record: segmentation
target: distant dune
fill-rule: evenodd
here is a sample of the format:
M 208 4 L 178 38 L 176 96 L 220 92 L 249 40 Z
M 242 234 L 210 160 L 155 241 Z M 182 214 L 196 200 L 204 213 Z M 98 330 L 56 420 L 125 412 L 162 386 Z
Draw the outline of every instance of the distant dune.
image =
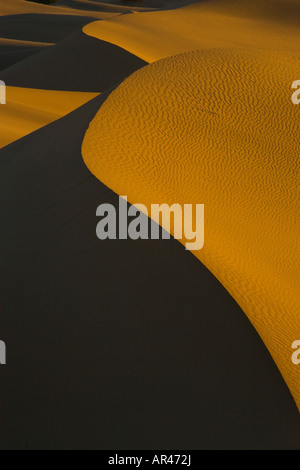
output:
M 53 47 L 48 48 L 35 55 L 8 68 L 1 73 L 1 77 L 9 86 L 39 88 L 53 90 L 66 90 L 87 92 L 101 92 L 120 82 L 136 70 L 147 64 L 136 56 L 115 45 L 87 36 L 80 30 L 61 41 Z
M 88 93 L 65 92 L 31 89 L 26 89 L 14 87 L 7 87 L 7 104 L 0 107 L 0 148 L 26 135 L 71 112 L 96 96 L 96 94 Z
M 95 17 L 100 19 L 109 17 L 117 13 L 115 10 L 111 11 L 105 11 L 89 9 L 86 10 L 77 8 L 77 6 L 84 5 L 84 2 L 76 2 L 76 0 L 67 2 L 60 2 L 56 4 L 47 5 L 42 3 L 38 3 L 33 1 L 21 0 L 0 0 L 0 16 L 24 14 L 34 14 L 67 15 Z
M 3 38 L 0 38 L 0 71 L 6 69 L 10 67 L 16 63 L 21 61 L 37 52 L 39 52 L 43 49 L 53 44 L 19 40 Z
M 296 77 L 299 69 L 299 56 L 254 51 L 217 49 L 188 53 L 160 61 L 135 73 L 111 94 L 90 126 L 83 144 L 83 157 L 89 169 L 105 184 L 119 194 L 126 194 L 132 204 L 137 202 L 146 204 L 149 210 L 152 203 L 206 204 L 206 236 L 205 249 L 195 254 L 215 275 L 235 298 L 256 328 L 276 361 L 297 402 L 300 407 L 300 379 L 298 371 L 291 360 L 291 346 L 299 331 L 299 317 L 300 293 L 297 261 L 300 255 L 298 218 L 300 127 L 298 111 L 291 103 L 291 77 Z
M 297 21 L 300 15 L 300 5 L 299 0 L 228 0 L 198 0 L 190 5 L 175 10 L 125 15 L 105 21 L 91 23 L 84 28 L 84 33 L 120 46 L 148 62 L 152 62 L 169 56 L 188 51 L 206 48 L 236 47 L 265 49 L 299 54 L 300 32 Z

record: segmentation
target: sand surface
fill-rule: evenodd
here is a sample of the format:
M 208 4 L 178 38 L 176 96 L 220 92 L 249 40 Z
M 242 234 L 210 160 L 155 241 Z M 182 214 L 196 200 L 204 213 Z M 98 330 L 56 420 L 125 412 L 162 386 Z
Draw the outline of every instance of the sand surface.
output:
M 175 240 L 100 242 L 95 235 L 96 207 L 104 202 L 118 206 L 118 195 L 94 177 L 84 164 L 81 154 L 81 145 L 86 129 L 109 93 L 104 93 L 71 114 L 0 150 L 0 216 L 3 229 L 0 233 L 0 259 L 5 275 L 2 281 L 2 333 L 10 344 L 10 365 L 1 384 L 2 414 L 0 425 L 4 427 L 4 445 L 9 448 L 102 449 L 110 448 L 131 449 L 173 448 L 218 449 L 300 449 L 299 416 L 291 395 L 261 339 L 233 298 L 199 260 Z M 102 148 L 99 155 L 105 157 L 106 151 Z
M 300 290 L 298 272 L 299 248 L 299 145 L 300 125 L 298 109 L 291 103 L 290 94 L 291 77 L 296 77 L 299 69 L 298 56 L 257 51 L 215 50 L 188 53 L 160 61 L 135 73 L 111 94 L 90 126 L 83 144 L 83 157 L 89 169 L 103 182 L 119 194 L 127 195 L 131 203 L 145 203 L 149 208 L 153 203 L 206 204 L 206 235 L 205 249 L 194 253 L 216 276 L 240 304 L 263 339 L 279 367 L 297 403 L 300 407 L 300 377 L 297 369 L 291 360 L 291 346 L 299 331 Z
M 120 46 L 148 62 L 153 62 L 160 59 L 183 52 L 205 48 L 217 48 L 230 47 L 255 48 L 297 53 L 299 52 L 300 32 L 296 18 L 299 18 L 300 10 L 299 0 L 254 0 L 229 0 L 199 0 L 192 4 L 179 9 L 167 11 L 140 13 L 113 18 L 108 21 L 92 23 L 83 28 L 85 33 Z
M 0 75 L 7 85 L 20 87 L 43 88 L 41 89 L 91 92 L 102 92 L 114 84 L 118 84 L 137 69 L 143 67 L 147 63 L 119 47 L 86 35 L 80 30 L 61 41 L 53 47 L 47 49 L 34 56 L 30 57 L 3 71 Z
M 24 14 L 66 15 L 83 16 L 99 18 L 106 18 L 115 15 L 117 11 L 105 11 L 89 9 L 77 9 L 77 1 L 61 2 L 55 4 L 49 5 L 22 0 L 0 0 L 0 16 Z M 118 10 L 116 14 L 119 14 Z
M 6 87 L 6 95 L 7 104 L 0 107 L 0 148 L 24 136 L 69 113 L 96 96 L 96 94 L 88 93 L 65 92 L 12 87 Z
M 9 346 L 10 368 L 0 368 L 2 447 L 16 449 L 168 448 L 173 449 L 300 449 L 299 395 L 299 370 L 291 361 L 291 345 L 299 336 L 299 164 L 300 108 L 291 103 L 291 83 L 299 78 L 300 0 L 150 0 L 134 1 L 62 0 L 50 6 L 22 0 L 0 0 L 0 77 L 7 85 L 7 105 L 0 105 L 0 234 L 1 333 Z M 205 248 L 191 255 L 178 241 L 99 241 L 95 235 L 97 206 L 102 203 L 118 203 L 118 194 L 127 194 L 131 202 L 204 203 L 206 207 Z
M 44 48 L 46 48 L 53 44 L 47 43 L 28 41 L 19 40 L 4 38 L 0 38 L 0 71 L 4 70 L 34 54 L 34 53 L 39 52 Z

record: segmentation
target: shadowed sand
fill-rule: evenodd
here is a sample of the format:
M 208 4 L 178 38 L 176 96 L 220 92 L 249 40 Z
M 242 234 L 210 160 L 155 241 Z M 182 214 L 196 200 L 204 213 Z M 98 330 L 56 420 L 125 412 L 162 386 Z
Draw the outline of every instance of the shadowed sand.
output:
M 11 66 L 20 61 L 21 61 L 37 52 L 39 52 L 44 48 L 48 47 L 52 44 L 26 41 L 10 39 L 0 38 L 0 71 L 5 69 Z
M 109 202 L 117 205 L 118 196 L 92 176 L 82 161 L 81 144 L 87 127 L 108 94 L 104 93 L 78 110 L 0 151 L 0 216 L 3 229 L 0 233 L 0 253 L 2 270 L 2 332 L 9 347 L 9 364 L 1 385 L 3 439 L 1 444 L 4 448 L 55 449 L 229 449 L 300 449 L 299 420 L 295 405 L 277 369 L 257 334 L 231 296 L 205 267 L 176 241 L 109 241 L 102 243 L 96 238 L 96 209 L 99 204 Z M 99 157 L 107 155 L 104 148 L 99 150 Z
M 15 15 L 0 17 L 1 38 L 8 39 L 13 39 L 25 41 L 37 42 L 56 43 L 66 38 L 71 34 L 77 31 L 93 19 L 82 16 L 61 15 L 49 14 L 48 15 L 42 14 L 21 14 L 19 15 Z
M 148 64 L 140 59 L 121 48 L 106 42 L 87 36 L 80 30 L 54 46 L 43 51 L 35 56 L 21 62 L 1 73 L 0 77 L 9 85 L 21 87 L 43 88 L 43 89 L 91 92 L 101 92 L 109 88 L 112 84 L 119 83 L 136 70 Z
M 294 194 L 297 180 L 299 121 L 296 107 L 288 109 L 292 81 L 298 77 L 298 58 L 278 55 L 255 56 L 253 52 L 206 51 L 159 63 L 134 75 L 106 99 L 116 85 L 148 62 L 193 49 L 224 47 L 258 49 L 299 53 L 299 0 L 203 0 L 182 8 L 189 1 L 147 0 L 141 2 L 64 0 L 50 6 L 19 0 L 0 0 L 0 77 L 8 86 L 8 104 L 0 108 L 1 145 L 15 141 L 0 150 L 0 234 L 1 338 L 5 338 L 9 354 L 9 367 L 1 368 L 1 449 L 300 449 L 300 424 L 297 408 L 269 352 L 243 312 L 242 306 L 270 349 L 298 403 L 299 379 L 287 363 L 291 356 L 290 345 L 299 333 L 299 297 L 293 255 L 298 253 Z M 103 202 L 118 203 L 118 193 L 124 190 L 135 199 L 178 197 L 207 204 L 206 250 L 199 257 L 224 284 L 227 290 L 202 263 L 175 241 L 99 241 L 96 236 L 96 207 Z M 83 164 L 81 149 L 86 130 L 99 110 L 84 143 L 84 157 L 98 181 Z M 285 243 L 280 247 L 279 230 Z M 144 171 L 137 175 L 137 165 Z
M 188 53 L 160 61 L 133 74 L 111 94 L 91 124 L 83 142 L 83 157 L 88 167 L 101 181 L 120 195 L 127 194 L 130 202 L 147 204 L 148 211 L 153 203 L 206 204 L 206 240 L 204 250 L 194 253 L 222 283 L 242 307 L 266 344 L 282 373 L 300 407 L 300 378 L 298 368 L 291 362 L 292 344 L 298 336 L 300 323 L 299 317 L 300 295 L 298 264 L 300 254 L 298 217 L 300 128 L 299 111 L 291 102 L 291 77 L 296 77 L 299 70 L 299 56 L 258 51 L 221 49 Z
M 7 104 L 0 107 L 0 129 L 1 133 L 0 140 L 0 147 L 3 147 L 14 141 L 19 139 L 24 136 L 69 113 L 96 96 L 96 94 L 83 92 L 79 93 L 64 91 L 55 91 L 31 89 L 26 88 L 6 87 L 6 96 Z
M 114 9 L 111 12 L 108 8 L 104 13 L 101 9 L 97 10 L 89 9 L 85 10 L 76 8 L 77 1 L 69 1 L 67 6 L 63 1 L 56 4 L 49 5 L 23 0 L 0 0 L 0 16 L 24 14 L 28 15 L 29 14 L 58 15 L 62 15 L 85 16 L 93 18 L 93 17 L 101 19 L 113 16 L 122 12 L 122 10 Z
M 70 35 L 68 39 L 5 70 L 0 75 L 0 79 L 7 83 L 7 105 L 0 107 L 0 128 L 1 132 L 0 145 L 2 147 L 28 134 L 65 115 L 95 97 L 95 93 L 86 93 L 94 91 L 102 92 L 113 84 L 118 83 L 135 71 L 146 64 L 144 61 L 116 46 L 88 37 L 81 32 Z M 91 69 L 94 73 L 85 73 Z
M 183 5 L 191 3 L 192 0 L 145 0 L 138 2 L 124 2 L 120 1 L 106 2 L 100 2 L 97 0 L 61 0 L 56 3 L 49 5 L 23 0 L 0 0 L 0 16 L 14 15 L 23 14 L 66 15 L 94 17 L 99 19 L 103 19 L 129 12 L 136 12 L 164 8 L 177 8 Z

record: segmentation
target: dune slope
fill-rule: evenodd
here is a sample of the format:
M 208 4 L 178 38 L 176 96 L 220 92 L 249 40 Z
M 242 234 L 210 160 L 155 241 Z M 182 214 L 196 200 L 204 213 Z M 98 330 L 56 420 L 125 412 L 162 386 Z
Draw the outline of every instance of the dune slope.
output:
M 102 203 L 118 204 L 118 196 L 91 174 L 82 161 L 81 146 L 86 129 L 107 96 L 105 92 L 69 115 L 0 150 L 0 215 L 1 221 L 0 242 L 1 286 L 3 293 L 1 304 L 1 331 L 10 347 L 10 365 L 1 386 L 2 413 L 0 423 L 5 431 L 0 446 L 15 449 L 151 449 L 155 448 L 236 449 L 300 449 L 299 419 L 296 407 L 284 382 L 261 340 L 235 301 L 207 269 L 175 240 L 145 241 L 99 241 L 95 235 L 97 206 Z M 106 148 L 98 150 L 105 159 Z
M 126 15 L 99 22 L 94 22 L 85 26 L 83 30 L 87 34 L 120 46 L 148 62 L 152 62 L 169 56 L 188 51 L 205 48 L 236 47 L 265 49 L 295 53 L 299 53 L 300 32 L 297 22 L 300 10 L 300 0 L 254 0 L 206 0 L 200 0 L 188 6 L 178 9 L 166 11 L 139 13 L 132 15 Z
M 0 333 L 8 348 L 8 367 L 0 367 L 0 449 L 52 449 L 300 449 L 300 417 L 287 383 L 299 407 L 299 368 L 291 365 L 291 344 L 299 334 L 299 311 L 297 199 L 299 192 L 299 109 L 291 104 L 291 82 L 299 77 L 299 28 L 300 0 L 60 0 L 50 6 L 24 0 L 0 0 L 0 77 L 7 85 L 7 105 L 0 105 Z M 119 193 L 128 194 L 131 202 L 193 202 L 206 204 L 206 240 L 204 250 L 194 256 L 175 240 L 99 241 L 96 234 L 98 204 L 111 202 L 117 210 Z M 172 58 L 138 72 L 117 88 L 120 82 L 145 64 L 177 54 L 207 48 L 213 49 Z M 86 130 L 94 118 L 83 145 L 84 163 L 81 149 Z M 281 375 L 264 342 L 281 370 Z
M 7 105 L 0 105 L 0 147 L 3 147 L 20 138 L 71 112 L 96 96 L 95 93 L 51 91 L 14 87 L 6 87 L 6 95 Z
M 291 362 L 292 344 L 299 335 L 299 309 L 300 305 L 299 272 L 299 149 L 300 122 L 298 108 L 291 103 L 291 77 L 296 77 L 299 70 L 299 57 L 258 51 L 232 50 L 221 49 L 188 53 L 160 61 L 135 73 L 111 94 L 91 124 L 83 143 L 83 157 L 89 169 L 105 184 L 119 194 L 127 194 L 131 203 L 145 203 L 148 207 L 153 203 L 206 204 L 206 240 L 204 250 L 194 253 L 222 283 L 238 302 L 256 328 L 280 369 L 300 408 L 300 380 L 298 368 Z
M 121 48 L 106 42 L 87 36 L 80 30 L 54 46 L 9 68 L 1 73 L 0 77 L 7 85 L 19 87 L 39 88 L 51 90 L 62 90 L 90 92 L 101 92 L 120 82 L 136 70 L 147 64 L 145 62 Z
M 116 10 L 109 11 L 101 11 L 101 7 L 95 10 L 87 8 L 85 9 L 77 9 L 76 7 L 77 1 L 70 1 L 68 5 L 64 5 L 62 1 L 57 4 L 52 4 L 48 5 L 40 3 L 23 0 L 0 0 L 0 17 L 3 16 L 25 14 L 62 15 L 85 16 L 93 18 L 94 17 L 99 19 L 106 18 L 116 15 Z
M 6 16 L 0 16 L 1 38 L 8 39 L 35 42 L 52 43 L 57 43 L 68 37 L 71 34 L 79 30 L 85 25 L 94 19 L 83 16 L 61 15 L 56 15 L 49 12 L 49 15 L 41 14 L 22 14 Z

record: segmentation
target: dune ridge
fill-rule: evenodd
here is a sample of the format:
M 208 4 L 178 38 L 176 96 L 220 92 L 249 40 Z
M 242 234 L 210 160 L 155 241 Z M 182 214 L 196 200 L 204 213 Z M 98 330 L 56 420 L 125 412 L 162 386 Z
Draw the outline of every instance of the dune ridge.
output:
M 249 0 L 200 0 L 176 10 L 138 13 L 121 16 L 100 22 L 96 21 L 87 25 L 83 29 L 84 33 L 100 39 L 107 41 L 122 47 L 133 54 L 150 63 L 166 57 L 193 50 L 211 48 L 231 47 L 265 49 L 299 54 L 300 32 L 297 23 L 300 12 L 300 0 L 275 0 L 257 0 L 253 2 Z
M 136 72 L 112 93 L 93 120 L 85 137 L 82 149 L 84 161 L 92 173 L 105 184 L 119 194 L 127 194 L 131 203 L 143 203 L 150 209 L 151 203 L 204 203 L 206 207 L 206 240 L 204 250 L 194 253 L 222 283 L 237 301 L 253 324 L 271 353 L 300 408 L 300 380 L 298 371 L 291 361 L 291 346 L 299 332 L 299 309 L 300 305 L 298 263 L 300 253 L 298 217 L 299 175 L 299 139 L 300 131 L 299 110 L 291 104 L 290 78 L 298 75 L 299 56 L 259 51 L 215 49 L 188 53 L 159 61 Z
M 292 398 L 265 346 L 233 298 L 207 269 L 175 240 L 99 241 L 95 235 L 95 210 L 100 203 L 109 203 L 118 206 L 118 196 L 93 176 L 82 161 L 81 144 L 87 127 L 109 94 L 106 92 L 54 123 L 0 150 L 0 220 L 5 230 L 0 230 L 0 260 L 4 275 L 1 284 L 4 294 L 2 301 L 3 334 L 10 344 L 10 373 L 1 384 L 1 425 L 4 431 L 0 448 L 103 449 L 107 448 L 138 449 L 168 448 L 223 449 L 300 449 L 299 416 Z M 16 285 L 21 287 L 16 296 Z
M 7 104 L 0 107 L 0 148 L 9 144 L 62 117 L 97 96 L 97 93 L 72 92 L 64 91 L 41 90 L 15 87 L 6 87 L 7 99 Z
M 60 0 L 50 5 L 21 0 L 0 0 L 0 79 L 7 84 L 8 104 L 0 107 L 0 182 L 1 334 L 9 346 L 9 368 L 0 370 L 0 449 L 188 448 L 204 449 L 300 449 L 299 414 L 283 376 L 299 406 L 299 369 L 291 364 L 291 343 L 299 333 L 298 239 L 299 108 L 291 106 L 291 86 L 299 69 L 299 0 L 107 0 Z M 97 205 L 104 203 L 118 205 L 118 194 L 128 194 L 131 202 L 193 202 L 206 204 L 205 249 L 194 256 L 175 240 L 108 240 L 102 244 L 95 235 Z M 160 62 L 129 76 L 149 63 L 173 56 Z
M 81 30 L 56 45 L 5 70 L 1 74 L 1 78 L 10 86 L 58 90 L 92 92 L 101 92 L 120 82 L 136 70 L 147 63 L 121 48 L 85 35 Z M 87 73 L 87 70 L 92 70 L 92 73 Z
M 76 2 L 70 3 L 67 6 L 63 4 L 50 4 L 50 5 L 22 0 L 0 0 L 0 17 L 2 16 L 24 14 L 45 14 L 62 15 L 85 16 L 93 18 L 94 17 L 99 19 L 106 18 L 110 17 L 116 14 L 116 11 L 98 11 L 86 9 L 76 9 Z
M 0 71 L 12 66 L 16 63 L 21 61 L 35 53 L 39 52 L 43 49 L 53 45 L 52 43 L 48 43 L 28 41 L 18 40 L 14 39 L 0 38 Z
M 0 0 L 0 16 L 23 14 L 47 14 L 64 15 L 85 16 L 93 18 L 103 19 L 129 12 L 140 12 L 156 10 L 165 7 L 172 8 L 176 8 L 191 2 L 193 0 L 180 0 L 174 1 L 166 0 L 144 0 L 140 2 L 100 2 L 96 0 L 63 0 L 50 4 L 36 3 L 38 2 L 23 0 Z

